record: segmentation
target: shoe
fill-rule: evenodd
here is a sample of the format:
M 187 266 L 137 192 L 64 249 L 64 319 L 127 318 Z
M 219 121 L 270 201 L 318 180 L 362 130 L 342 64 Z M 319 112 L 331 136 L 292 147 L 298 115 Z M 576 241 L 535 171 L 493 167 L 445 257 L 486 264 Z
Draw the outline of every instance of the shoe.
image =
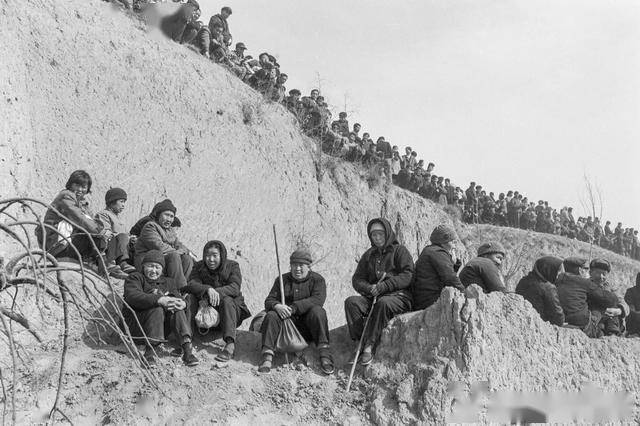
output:
M 153 366 L 157 364 L 157 357 L 153 348 L 149 347 L 147 347 L 143 356 L 143 358 L 145 361 L 149 366 Z
M 272 365 L 272 357 L 274 357 L 270 354 L 263 354 L 262 362 L 261 363 L 258 369 L 259 374 L 260 373 L 270 373 Z
M 184 352 L 182 359 L 185 365 L 190 367 L 195 366 L 199 364 L 199 360 L 192 352 L 192 346 L 191 342 L 189 342 L 182 345 L 182 348 Z
M 329 375 L 333 374 L 335 370 L 334 367 L 332 359 L 327 357 L 321 357 L 320 359 L 321 369 L 324 374 Z
M 132 273 L 136 271 L 135 267 L 124 261 L 122 262 L 121 262 L 119 266 L 123 273 L 129 274 Z
M 107 268 L 109 269 L 107 269 L 109 276 L 110 276 L 116 279 L 124 279 L 128 278 L 128 274 L 123 272 L 118 265 L 114 265 Z
M 182 357 L 184 353 L 184 350 L 181 348 L 183 347 L 176 347 L 170 352 L 170 356 L 175 357 Z
M 225 345 L 225 347 L 222 352 L 215 357 L 216 361 L 224 363 L 227 362 L 233 358 L 235 349 L 235 342 L 231 341 Z
M 360 365 L 365 366 L 370 365 L 373 359 L 373 355 L 372 352 L 363 352 L 360 354 L 359 361 Z

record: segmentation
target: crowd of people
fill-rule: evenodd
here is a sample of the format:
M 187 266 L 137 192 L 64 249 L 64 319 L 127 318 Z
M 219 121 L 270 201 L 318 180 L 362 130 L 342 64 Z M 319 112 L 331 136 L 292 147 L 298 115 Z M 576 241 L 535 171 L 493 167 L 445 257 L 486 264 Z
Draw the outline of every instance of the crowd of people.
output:
M 52 201 L 35 233 L 40 248 L 56 258 L 79 261 L 103 275 L 124 279 L 122 326 L 144 349 L 143 358 L 148 366 L 156 365 L 160 347 L 172 332 L 179 344 L 169 352 L 191 367 L 200 364 L 193 350 L 193 331 L 196 327 L 205 333 L 212 329 L 220 331 L 225 343 L 224 349 L 215 357 L 217 362 L 226 363 L 236 354 L 237 328 L 252 315 L 245 302 L 242 291 L 242 273 L 238 263 L 228 258 L 225 244 L 220 239 L 204 242 L 201 256 L 196 255 L 178 239 L 179 220 L 176 207 L 169 198 L 158 202 L 149 214 L 141 218 L 129 229 L 121 218 L 129 195 L 122 188 L 111 188 L 105 193 L 105 207 L 94 215 L 87 197 L 92 187 L 92 178 L 86 171 L 76 170 L 69 177 L 64 188 Z M 447 285 L 464 292 L 474 283 L 486 293 L 507 291 L 501 267 L 507 253 L 500 241 L 481 244 L 475 258 L 463 265 L 455 252 L 456 231 L 448 225 L 438 225 L 430 234 L 430 244 L 424 248 L 415 263 L 408 249 L 397 240 L 392 224 L 386 218 L 373 218 L 366 226 L 370 247 L 363 253 L 352 275 L 352 286 L 356 294 L 344 300 L 344 312 L 350 336 L 355 341 L 360 340 L 358 362 L 363 365 L 371 364 L 383 329 L 395 315 L 427 308 L 436 302 Z M 591 337 L 640 334 L 640 273 L 634 287 L 628 290 L 624 301 L 618 298 L 607 279 L 612 266 L 606 259 L 594 259 L 588 265 L 584 259 L 547 256 L 536 261 L 531 272 L 517 283 L 516 292 L 530 302 L 544 320 L 556 325 L 579 328 Z M 312 269 L 313 256 L 306 248 L 298 248 L 289 256 L 290 272 L 275 278 L 264 302 L 264 310 L 253 318 L 250 329 L 262 335 L 262 358 L 257 371 L 270 373 L 275 352 L 288 352 L 284 330 L 292 323 L 305 341 L 314 343 L 318 350 L 321 372 L 332 375 L 334 368 L 325 303 L 327 292 L 325 279 Z
M 176 42 L 189 46 L 204 56 L 225 67 L 264 96 L 268 100 L 283 104 L 296 118 L 302 130 L 321 144 L 324 153 L 363 165 L 372 169 L 395 184 L 444 206 L 453 206 L 464 222 L 505 226 L 563 236 L 596 245 L 640 261 L 640 242 L 637 229 L 623 227 L 620 221 L 612 231 L 610 220 L 602 225 L 600 218 L 591 216 L 575 219 L 572 207 L 564 207 L 559 211 L 541 199 L 536 203 L 517 191 L 510 190 L 497 196 L 473 182 L 464 190 L 449 179 L 434 173 L 435 163 L 425 163 L 411 147 L 406 147 L 403 154 L 382 135 L 374 141 L 358 122 L 350 126 L 346 112 L 340 112 L 337 120 L 332 120 L 332 114 L 326 101 L 318 89 L 312 89 L 308 96 L 302 96 L 301 91 L 295 88 L 287 91 L 285 84 L 288 79 L 274 56 L 266 52 L 260 54 L 257 59 L 245 54 L 247 48 L 244 42 L 239 42 L 231 49 L 233 39 L 228 22 L 232 14 L 231 8 L 223 7 L 219 13 L 211 17 L 207 26 L 200 20 L 201 10 L 197 0 L 172 0 L 181 5 L 175 13 L 164 18 L 160 26 L 165 35 Z M 141 12 L 158 0 L 107 0 L 121 4 L 126 8 Z

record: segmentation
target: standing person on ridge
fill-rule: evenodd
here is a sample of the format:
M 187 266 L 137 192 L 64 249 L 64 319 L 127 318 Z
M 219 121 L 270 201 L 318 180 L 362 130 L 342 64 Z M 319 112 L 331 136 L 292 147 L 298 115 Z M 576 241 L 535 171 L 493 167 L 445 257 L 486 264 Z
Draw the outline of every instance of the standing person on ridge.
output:
M 359 340 L 364 332 L 363 348 L 359 358 L 361 366 L 371 364 L 375 347 L 379 340 L 382 330 L 393 317 L 411 310 L 412 302 L 409 288 L 414 272 L 414 262 L 407 248 L 399 243 L 389 221 L 383 218 L 371 219 L 367 226 L 367 233 L 372 247 L 362 255 L 352 279 L 353 288 L 361 295 L 348 297 L 345 301 L 345 313 L 350 335 L 353 340 Z M 368 315 L 372 316 L 367 330 L 363 330 L 364 324 Z M 379 281 L 383 274 L 387 275 L 380 283 Z M 375 297 L 378 301 L 372 306 Z

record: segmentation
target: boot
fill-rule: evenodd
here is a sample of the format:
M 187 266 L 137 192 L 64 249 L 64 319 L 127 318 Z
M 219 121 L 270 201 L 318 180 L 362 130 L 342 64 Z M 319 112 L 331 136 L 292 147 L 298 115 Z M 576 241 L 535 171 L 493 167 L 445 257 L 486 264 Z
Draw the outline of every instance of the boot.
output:
M 193 351 L 192 344 L 191 342 L 187 342 L 182 345 L 182 346 L 184 353 L 182 358 L 185 365 L 189 366 L 190 367 L 195 366 L 199 364 L 199 361 L 197 357 L 192 353 Z

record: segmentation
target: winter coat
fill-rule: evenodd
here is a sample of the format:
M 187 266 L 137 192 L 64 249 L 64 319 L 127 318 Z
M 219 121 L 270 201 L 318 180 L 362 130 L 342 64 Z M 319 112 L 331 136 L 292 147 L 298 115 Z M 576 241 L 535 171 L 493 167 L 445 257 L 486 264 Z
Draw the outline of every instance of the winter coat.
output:
M 363 254 L 352 277 L 352 287 L 360 294 L 366 297 L 370 297 L 370 286 L 376 284 L 385 272 L 387 277 L 381 283 L 383 290 L 380 295 L 390 294 L 411 300 L 411 293 L 409 288 L 414 272 L 414 262 L 407 248 L 399 243 L 389 221 L 383 218 L 370 220 L 367 226 L 367 233 L 370 239 L 372 247 Z M 381 249 L 377 248 L 371 239 L 370 232 L 372 225 L 377 222 L 381 223 L 385 229 L 386 237 L 385 246 Z
M 635 287 L 628 288 L 625 294 L 624 299 L 629 306 L 631 310 L 636 311 L 640 311 L 640 287 L 637 283 Z
M 588 324 L 590 316 L 589 305 L 597 305 L 604 308 L 615 307 L 618 305 L 618 299 L 615 294 L 600 287 L 589 280 L 578 275 L 569 273 L 561 273 L 556 282 L 559 299 L 565 315 L 565 319 L 569 324 L 583 327 Z
M 206 243 L 203 250 L 203 259 L 196 262 L 190 275 L 186 286 L 180 290 L 184 293 L 192 293 L 200 299 L 205 297 L 209 288 L 213 288 L 220 294 L 221 298 L 228 297 L 233 298 L 235 303 L 241 308 L 241 320 L 249 318 L 251 314 L 245 303 L 241 290 L 242 278 L 240 268 L 238 263 L 227 258 L 227 250 L 223 243 L 217 240 L 213 240 Z M 204 260 L 205 255 L 208 249 L 216 245 L 220 248 L 220 265 L 213 271 L 209 269 Z
M 494 262 L 487 258 L 483 257 L 476 257 L 467 263 L 460 272 L 459 276 L 460 280 L 465 287 L 467 287 L 472 284 L 476 284 L 480 286 L 486 294 L 495 291 L 506 292 L 506 290 L 503 276 L 499 269 Z
M 558 295 L 557 289 L 554 283 L 559 270 L 562 263 L 561 259 L 549 256 L 538 259 L 534 265 L 534 269 L 527 275 L 520 280 L 516 287 L 516 293 L 522 296 L 531 303 L 534 308 L 540 315 L 542 319 L 558 326 L 562 326 L 565 320 L 565 316 Z
M 223 28 L 223 32 L 222 32 L 225 44 L 230 44 L 231 36 L 227 20 L 223 18 L 221 14 L 216 14 L 211 17 L 208 26 L 212 35 L 214 32 L 214 28 L 213 30 L 215 24 L 220 24 Z
M 179 240 L 175 231 L 174 228 L 164 229 L 155 221 L 149 221 L 142 228 L 140 235 L 135 244 L 135 261 L 136 265 L 140 264 L 142 259 L 147 252 L 151 250 L 159 250 L 165 255 L 176 250 L 184 248 L 183 244 Z
M 310 270 L 305 280 L 297 281 L 292 275 L 290 271 L 282 275 L 284 294 L 285 305 L 292 307 L 292 315 L 304 315 L 314 306 L 322 307 L 326 299 L 326 284 L 324 278 L 319 274 Z M 272 287 L 265 301 L 265 309 L 269 311 L 274 309 L 274 306 L 282 302 L 281 297 L 279 278 L 276 278 Z
M 465 290 L 454 269 L 454 264 L 450 253 L 439 245 L 429 245 L 423 249 L 416 263 L 415 276 L 411 286 L 414 304 L 414 310 L 419 310 L 424 309 L 436 302 L 445 286 L 451 286 L 461 291 Z
M 92 235 L 96 235 L 100 233 L 101 229 L 100 225 L 84 212 L 80 205 L 80 200 L 78 200 L 75 193 L 69 190 L 64 189 L 56 196 L 47 210 L 43 220 L 44 224 L 49 225 L 56 230 L 60 222 L 65 220 L 54 211 L 55 209 L 68 218 L 75 231 L 77 227 L 83 228 Z M 49 250 L 54 247 L 58 240 L 58 234 L 50 229 L 44 229 L 44 236 L 42 231 L 42 227 L 38 226 L 35 231 L 39 246 L 44 250 Z
M 176 282 L 172 278 L 161 276 L 158 280 L 154 281 L 149 280 L 142 272 L 135 272 L 130 274 L 125 281 L 124 286 L 124 301 L 132 308 L 137 311 L 143 311 L 159 306 L 158 301 L 161 297 L 166 296 L 181 297 Z M 122 309 L 125 315 L 130 311 L 126 307 Z
M 110 234 L 115 235 L 124 233 L 125 235 L 127 232 L 124 222 L 121 217 L 109 209 L 106 209 L 101 211 L 95 215 L 95 220 L 103 229 L 106 234 Z
M 393 151 L 391 146 L 389 142 L 382 140 L 381 140 L 376 143 L 376 151 L 382 153 L 384 159 L 391 159 L 393 155 Z

